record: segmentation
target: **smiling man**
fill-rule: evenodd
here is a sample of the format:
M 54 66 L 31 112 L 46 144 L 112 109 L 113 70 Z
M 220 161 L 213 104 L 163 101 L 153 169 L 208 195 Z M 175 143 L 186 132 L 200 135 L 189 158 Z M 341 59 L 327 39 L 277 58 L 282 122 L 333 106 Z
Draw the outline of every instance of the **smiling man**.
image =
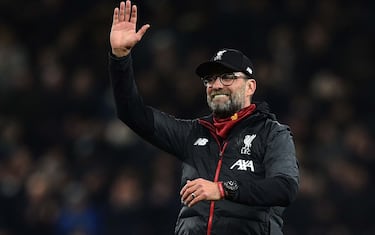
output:
M 120 3 L 120 7 L 114 10 L 110 39 L 112 49 L 109 58 L 109 67 L 118 117 L 127 125 L 145 140 L 178 158 L 182 163 L 181 190 L 181 208 L 175 228 L 175 235 L 225 235 L 229 234 L 242 235 L 281 235 L 283 223 L 282 215 L 284 210 L 294 199 L 298 191 L 299 179 L 299 172 L 292 135 L 288 126 L 279 123 L 274 115 L 270 113 L 266 103 L 258 103 L 251 101 L 257 86 L 253 66 L 248 57 L 238 50 L 230 49 L 221 49 L 209 60 L 199 65 L 196 71 L 206 88 L 207 102 L 212 111 L 211 115 L 192 120 L 182 120 L 145 105 L 137 89 L 132 66 L 131 50 L 142 38 L 151 25 L 145 25 L 136 31 L 137 7 L 128 1 Z
M 202 79 L 203 83 L 206 87 L 208 105 L 216 118 L 225 118 L 234 114 L 243 108 L 250 106 L 251 102 L 251 98 L 256 89 L 256 82 L 253 78 L 253 66 L 249 59 L 239 51 L 232 49 L 221 49 L 210 61 L 200 64 L 196 70 L 196 72 Z

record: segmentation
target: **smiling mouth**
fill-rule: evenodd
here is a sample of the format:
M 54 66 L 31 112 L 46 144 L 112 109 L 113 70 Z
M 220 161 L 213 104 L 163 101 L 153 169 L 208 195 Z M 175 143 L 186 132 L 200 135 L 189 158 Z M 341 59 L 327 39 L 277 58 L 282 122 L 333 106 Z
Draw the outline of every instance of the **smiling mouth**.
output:
M 229 95 L 227 94 L 212 94 L 211 97 L 212 99 L 217 98 L 229 97 Z

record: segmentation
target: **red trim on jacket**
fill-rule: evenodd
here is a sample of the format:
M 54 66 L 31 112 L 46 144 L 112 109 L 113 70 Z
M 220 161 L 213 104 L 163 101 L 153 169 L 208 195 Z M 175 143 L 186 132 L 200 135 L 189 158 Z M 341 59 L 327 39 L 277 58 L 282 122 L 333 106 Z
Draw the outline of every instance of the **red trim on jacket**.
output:
M 219 161 L 218 162 L 215 173 L 214 182 L 218 182 L 222 163 L 223 154 L 227 146 L 228 142 L 224 142 L 223 146 L 220 149 Z M 211 235 L 212 227 L 213 220 L 214 214 L 215 201 L 211 201 L 210 204 L 210 209 L 208 222 L 207 229 L 207 235 Z

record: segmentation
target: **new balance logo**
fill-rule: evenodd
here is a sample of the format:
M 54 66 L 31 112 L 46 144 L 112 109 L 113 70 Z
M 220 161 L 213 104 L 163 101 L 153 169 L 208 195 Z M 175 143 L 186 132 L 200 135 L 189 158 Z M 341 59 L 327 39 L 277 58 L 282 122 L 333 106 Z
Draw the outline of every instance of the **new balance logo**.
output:
M 203 138 L 198 138 L 193 145 L 198 146 L 205 146 L 207 144 L 208 140 L 209 139 Z
M 253 161 L 251 160 L 246 160 L 240 159 L 236 161 L 230 168 L 231 169 L 235 169 L 233 168 L 238 167 L 237 170 L 240 170 L 247 171 L 248 168 L 250 168 L 251 172 L 254 172 L 255 171 Z

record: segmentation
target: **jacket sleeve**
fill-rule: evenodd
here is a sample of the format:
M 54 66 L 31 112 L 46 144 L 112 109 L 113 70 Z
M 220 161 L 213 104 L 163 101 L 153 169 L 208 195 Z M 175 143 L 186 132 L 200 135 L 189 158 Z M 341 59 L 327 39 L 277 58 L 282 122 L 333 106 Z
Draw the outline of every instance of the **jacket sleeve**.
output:
M 265 171 L 265 178 L 261 180 L 257 180 L 251 179 L 245 182 L 239 182 L 239 192 L 234 200 L 246 204 L 260 206 L 288 206 L 295 198 L 297 194 L 299 185 L 299 168 L 297 158 L 296 160 L 295 148 L 291 132 L 287 126 L 273 122 L 273 125 L 266 141 L 266 147 L 264 159 Z
M 134 77 L 131 55 L 122 58 L 118 58 L 111 54 L 109 54 L 109 70 L 112 88 L 115 101 L 115 107 L 118 118 L 142 138 L 159 148 L 178 157 L 180 157 L 184 147 L 183 146 L 186 141 L 187 136 L 190 130 L 193 121 L 183 120 L 177 119 L 170 115 L 164 113 L 158 110 L 145 105 L 138 91 Z

